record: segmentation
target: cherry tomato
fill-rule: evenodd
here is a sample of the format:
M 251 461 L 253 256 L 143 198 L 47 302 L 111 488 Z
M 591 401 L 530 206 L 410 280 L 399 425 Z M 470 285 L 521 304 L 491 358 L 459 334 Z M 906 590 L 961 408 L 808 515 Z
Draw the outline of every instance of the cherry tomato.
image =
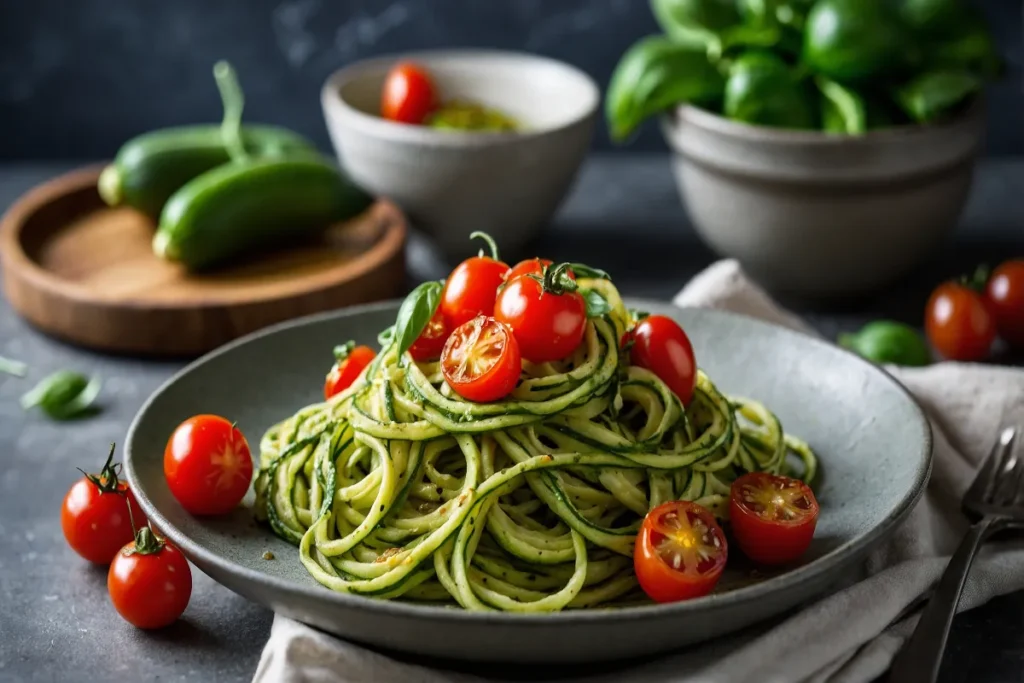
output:
M 440 309 L 439 308 L 430 319 L 423 331 L 409 349 L 409 352 L 416 361 L 430 361 L 438 359 L 448 338 L 450 330 Z
M 99 564 L 108 564 L 122 547 L 133 540 L 132 520 L 137 525 L 145 525 L 147 520 L 126 483 L 118 480 L 119 465 L 112 464 L 115 447 L 111 446 L 110 454 L 99 475 L 84 475 L 72 485 L 64 498 L 61 513 L 61 523 L 64 535 L 71 548 L 86 560 Z
M 168 485 L 173 495 L 186 510 L 195 515 L 217 515 L 226 514 L 236 507 L 248 490 L 253 470 L 253 465 L 249 447 L 241 431 L 223 417 L 205 414 L 192 417 L 179 425 L 167 443 L 164 456 L 164 470 Z
M 491 256 L 478 255 L 465 260 L 454 269 L 446 281 L 441 296 L 440 307 L 449 329 L 453 329 L 471 320 L 479 315 L 489 316 L 493 314 L 497 289 L 503 285 L 509 270 L 508 265 L 499 260 L 496 245 L 488 235 L 475 231 L 470 237 L 481 237 L 490 245 Z
M 134 542 L 129 543 L 115 556 L 108 573 L 108 592 L 117 611 L 124 619 L 138 628 L 153 629 L 167 626 L 177 620 L 188 605 L 192 589 L 192 580 L 190 568 L 183 554 L 174 546 L 157 538 L 149 528 L 143 526 Z
M 994 316 L 999 335 L 1014 347 L 1024 349 L 1024 259 L 1006 261 L 993 272 L 987 284 L 986 294 L 990 310 Z
M 522 261 L 512 268 L 506 276 L 506 281 L 510 281 L 522 275 L 529 275 L 542 276 L 544 268 L 552 265 L 552 261 L 548 259 L 536 258 Z M 576 280 L 575 275 L 571 269 L 565 271 L 571 279 Z
M 979 293 L 961 283 L 945 282 L 935 289 L 926 307 L 925 328 L 929 340 L 939 353 L 947 359 L 961 361 L 979 361 L 987 357 L 996 335 L 995 321 L 985 301 Z
M 461 396 L 471 401 L 486 402 L 498 400 L 510 394 L 515 387 L 521 372 L 521 358 L 518 344 L 510 328 L 490 317 L 480 316 L 456 328 L 448 338 L 441 355 L 441 368 L 446 381 Z
M 324 388 L 324 397 L 328 399 L 346 389 L 356 380 L 363 371 L 376 357 L 376 352 L 367 346 L 355 346 L 351 341 L 346 345 L 335 348 L 336 361 L 326 378 Z
M 728 551 L 725 535 L 709 510 L 695 503 L 684 501 L 671 501 L 648 511 L 637 536 L 634 552 L 634 569 L 641 587 L 652 600 L 663 603 L 684 600 L 705 595 L 712 591 L 725 568 Z
M 511 328 L 524 358 L 532 362 L 538 363 L 563 359 L 578 348 L 584 337 L 587 319 L 585 301 L 579 293 L 572 291 L 557 292 L 547 290 L 546 285 L 529 276 L 522 276 L 510 281 L 499 293 L 495 305 L 494 317 Z
M 381 115 L 386 119 L 407 124 L 421 124 L 436 105 L 436 91 L 432 80 L 425 70 L 416 64 L 404 62 L 396 65 L 389 73 L 384 83 L 381 102 Z
M 811 489 L 803 481 L 762 472 L 744 474 L 732 484 L 730 495 L 730 520 L 735 538 L 742 552 L 755 562 L 768 565 L 789 563 L 800 557 L 810 545 L 819 512 L 819 506 Z
M 650 370 L 662 380 L 677 396 L 684 405 L 688 405 L 692 398 L 696 385 L 697 367 L 692 346 L 687 336 L 681 327 L 669 317 L 660 315 L 651 315 L 639 322 L 629 335 L 628 339 L 632 341 L 631 356 L 631 364 Z

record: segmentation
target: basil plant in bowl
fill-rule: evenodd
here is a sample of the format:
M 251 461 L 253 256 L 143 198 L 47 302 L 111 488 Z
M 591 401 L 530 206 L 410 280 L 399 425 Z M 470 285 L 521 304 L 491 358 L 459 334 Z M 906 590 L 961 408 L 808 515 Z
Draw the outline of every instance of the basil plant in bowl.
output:
M 673 152 L 673 166 L 689 216 L 701 236 L 720 253 L 738 258 L 751 273 L 771 288 L 815 297 L 876 290 L 922 260 L 955 224 L 966 200 L 983 128 L 982 88 L 1002 73 L 1002 61 L 980 13 L 966 0 L 651 0 L 651 8 L 664 33 L 642 38 L 622 56 L 606 91 L 605 112 L 611 139 L 625 143 L 643 121 L 660 114 L 663 132 Z

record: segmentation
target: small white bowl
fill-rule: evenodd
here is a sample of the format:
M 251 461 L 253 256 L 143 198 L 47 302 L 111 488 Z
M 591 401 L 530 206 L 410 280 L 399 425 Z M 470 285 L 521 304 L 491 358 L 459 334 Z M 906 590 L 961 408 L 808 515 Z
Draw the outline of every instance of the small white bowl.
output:
M 405 53 L 350 64 L 329 77 L 322 90 L 321 100 L 331 141 L 347 173 L 366 190 L 397 202 L 415 225 L 431 235 L 445 254 L 458 257 L 473 249 L 468 243 L 469 233 L 481 229 L 492 235 L 503 249 L 517 251 L 543 227 L 566 195 L 589 148 L 601 93 L 592 79 L 577 68 L 548 58 L 512 52 L 468 50 Z M 467 99 L 499 110 L 515 119 L 523 129 L 513 133 L 451 131 L 391 122 L 379 117 L 382 84 L 390 68 L 398 61 L 416 61 L 430 72 L 443 100 Z

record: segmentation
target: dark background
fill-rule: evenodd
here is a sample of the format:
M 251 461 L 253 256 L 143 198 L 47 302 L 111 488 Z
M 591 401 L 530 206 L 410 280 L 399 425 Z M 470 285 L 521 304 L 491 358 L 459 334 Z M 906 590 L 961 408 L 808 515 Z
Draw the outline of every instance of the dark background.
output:
M 603 87 L 622 52 L 638 37 L 658 30 L 644 0 L 165 0 L 0 0 L 0 159 L 90 159 L 110 157 L 126 138 L 152 128 L 220 119 L 220 104 L 210 70 L 216 59 L 227 58 L 237 67 L 247 95 L 247 120 L 284 124 L 312 137 L 326 150 L 328 142 L 320 111 L 319 90 L 327 75 L 342 65 L 369 56 L 415 49 L 461 46 L 526 50 L 565 60 L 586 69 Z M 1022 0 L 978 0 L 1009 63 L 1009 76 L 990 88 L 988 152 L 998 155 L 1024 154 L 1024 102 L 1020 73 L 1024 60 Z M 627 150 L 663 150 L 663 142 L 652 125 Z M 599 149 L 611 149 L 602 125 L 593 143 Z

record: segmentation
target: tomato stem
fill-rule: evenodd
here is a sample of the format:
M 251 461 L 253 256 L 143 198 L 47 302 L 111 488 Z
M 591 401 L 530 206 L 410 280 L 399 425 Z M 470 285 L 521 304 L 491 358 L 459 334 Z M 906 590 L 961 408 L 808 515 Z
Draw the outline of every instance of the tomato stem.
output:
M 336 361 L 340 362 L 345 360 L 350 354 L 355 346 L 354 340 L 350 340 L 344 344 L 335 346 L 333 352 Z
M 134 545 L 125 552 L 125 556 L 129 556 L 133 554 L 146 555 L 159 553 L 164 547 L 165 543 L 160 539 L 156 535 L 149 524 L 136 532 Z
M 120 494 L 123 492 L 119 488 L 119 477 L 120 463 L 113 463 L 113 459 L 116 447 L 116 443 L 111 443 L 109 452 L 106 460 L 99 474 L 91 474 L 77 468 L 84 476 L 98 488 L 101 493 L 115 493 Z
M 979 264 L 971 275 L 962 275 L 959 283 L 968 288 L 977 292 L 983 292 L 991 275 L 991 267 L 987 264 Z
M 474 239 L 478 238 L 484 240 L 488 246 L 491 258 L 496 261 L 500 261 L 498 248 L 493 238 L 488 234 L 482 231 L 475 231 L 470 234 L 470 239 Z M 478 255 L 482 257 L 486 255 L 483 249 L 481 249 Z
M 552 266 L 544 266 L 541 277 L 531 276 L 541 283 L 543 292 L 559 295 L 576 292 L 578 288 L 576 281 L 569 275 L 572 271 L 572 264 L 565 262 Z

